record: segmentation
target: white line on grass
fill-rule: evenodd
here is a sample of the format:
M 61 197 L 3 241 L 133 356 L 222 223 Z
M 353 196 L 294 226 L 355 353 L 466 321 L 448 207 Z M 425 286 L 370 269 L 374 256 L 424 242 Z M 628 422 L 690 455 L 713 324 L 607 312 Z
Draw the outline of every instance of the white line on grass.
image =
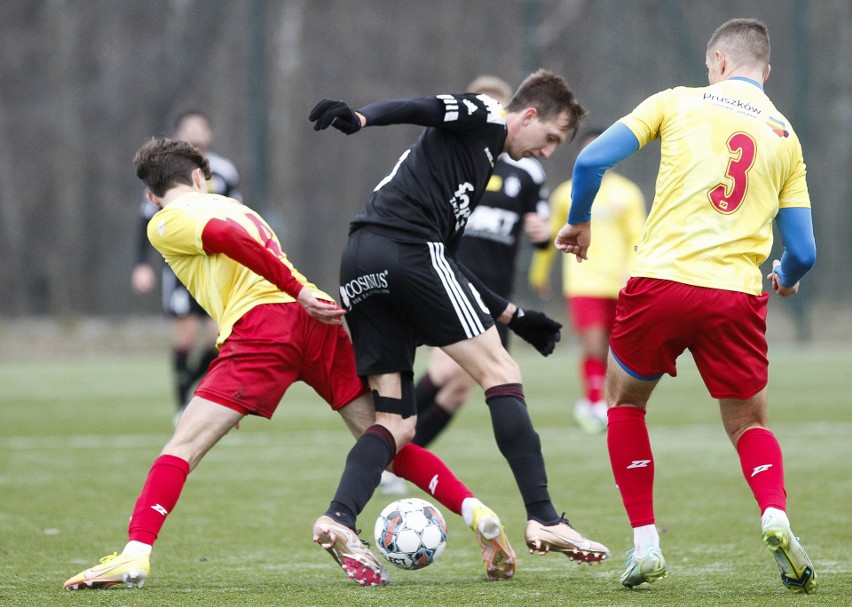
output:
M 12 451 L 23 450 L 94 449 L 160 447 L 167 439 L 167 435 L 156 433 L 142 434 L 40 436 L 12 436 L 0 438 L 0 449 Z M 852 422 L 814 422 L 801 423 L 778 422 L 771 427 L 787 436 L 798 436 L 804 438 L 820 438 L 852 435 Z M 658 426 L 650 428 L 651 433 L 661 440 L 676 438 L 688 440 L 693 436 L 711 437 L 723 434 L 719 424 L 694 424 L 681 426 Z M 221 440 L 221 444 L 233 446 L 281 445 L 282 432 L 233 431 Z M 293 433 L 286 436 L 287 444 L 323 444 L 316 441 L 337 440 L 341 431 L 321 431 Z M 557 430 L 544 428 L 540 432 L 546 435 Z M 564 439 L 564 430 L 558 430 L 559 435 Z

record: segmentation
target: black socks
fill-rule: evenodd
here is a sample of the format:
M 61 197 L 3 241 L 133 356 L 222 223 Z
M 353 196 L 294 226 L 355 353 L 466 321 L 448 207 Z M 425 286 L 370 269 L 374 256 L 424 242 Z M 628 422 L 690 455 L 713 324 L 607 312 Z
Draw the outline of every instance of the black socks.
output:
M 335 495 L 326 513 L 330 517 L 354 530 L 357 516 L 372 496 L 381 479 L 381 473 L 390 463 L 396 455 L 396 442 L 390 432 L 382 425 L 373 425 L 358 439 L 347 456 L 343 473 Z
M 539 437 L 534 429 L 527 409 L 521 384 L 505 384 L 490 388 L 485 391 L 486 402 L 489 407 L 495 439 L 500 450 L 509 464 L 521 493 L 526 508 L 528 517 L 543 520 L 553 520 L 559 518 L 551 502 L 547 486 L 547 477 Z

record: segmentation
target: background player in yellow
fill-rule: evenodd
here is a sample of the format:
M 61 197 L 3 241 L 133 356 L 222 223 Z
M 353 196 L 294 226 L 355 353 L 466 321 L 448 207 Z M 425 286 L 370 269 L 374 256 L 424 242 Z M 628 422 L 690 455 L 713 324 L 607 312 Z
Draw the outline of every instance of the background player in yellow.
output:
M 698 88 L 677 87 L 652 95 L 580 153 L 573 171 L 574 189 L 568 223 L 558 232 L 555 243 L 560 250 L 586 260 L 591 239 L 590 211 L 604 171 L 653 140 L 661 139 L 661 159 L 654 200 L 638 249 L 630 280 L 620 293 L 607 366 L 608 446 L 614 476 L 634 533 L 634 547 L 620 582 L 629 588 L 666 576 L 667 568 L 654 522 L 653 487 L 655 465 L 644 415 L 651 394 L 663 374 L 676 375 L 676 358 L 688 348 L 711 395 L 718 400 L 724 428 L 737 451 L 744 476 L 760 509 L 762 539 L 775 558 L 784 585 L 794 591 L 810 592 L 816 589 L 816 573 L 788 520 L 782 452 L 767 419 L 768 348 L 765 335 L 768 294 L 763 292 L 761 265 L 771 252 L 773 220 L 778 226 L 785 248 L 767 276 L 770 286 L 782 298 L 797 294 L 800 280 L 815 263 L 816 249 L 801 145 L 786 117 L 775 107 L 762 88 L 770 73 L 770 45 L 767 27 L 755 19 L 734 19 L 720 26 L 709 39 L 705 57 L 709 86 Z M 710 540 L 718 543 L 725 530 L 708 530 Z
M 592 219 L 596 237 L 590 248 L 589 259 L 581 265 L 568 257 L 562 259 L 562 290 L 568 315 L 581 344 L 579 371 L 584 393 L 574 404 L 574 416 L 579 425 L 590 434 L 605 431 L 607 422 L 607 407 L 604 395 L 604 383 L 610 335 L 614 321 L 618 294 L 629 276 L 629 265 L 640 236 L 646 213 L 644 196 L 637 185 L 622 175 L 609 171 L 604 176 L 592 210 Z M 540 296 L 548 297 L 552 261 L 557 253 L 554 247 L 534 251 L 529 280 L 531 285 Z M 552 226 L 554 233 L 566 223 L 570 211 L 572 182 L 568 180 L 558 186 L 550 197 Z M 579 148 L 583 149 L 602 133 L 602 129 L 590 129 L 581 140 Z

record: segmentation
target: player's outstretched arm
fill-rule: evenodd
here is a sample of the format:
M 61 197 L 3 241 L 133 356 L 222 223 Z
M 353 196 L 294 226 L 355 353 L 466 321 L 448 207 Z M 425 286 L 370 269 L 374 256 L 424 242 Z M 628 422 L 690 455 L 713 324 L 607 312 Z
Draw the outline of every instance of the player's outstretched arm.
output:
M 262 244 L 251 237 L 245 229 L 235 222 L 213 218 L 208 221 L 202 231 L 202 241 L 204 250 L 208 255 L 220 253 L 225 255 L 266 279 L 282 291 L 296 299 L 303 289 L 303 285 L 282 261 Z
M 202 233 L 202 240 L 206 254 L 221 253 L 240 263 L 259 275 L 265 278 L 281 290 L 294 297 L 299 304 L 303 306 L 311 317 L 327 324 L 341 325 L 345 311 L 335 303 L 317 299 L 310 290 L 297 280 L 288 267 L 283 262 L 260 243 L 256 241 L 238 224 L 217 219 L 211 219 L 205 226 Z
M 454 123 L 464 124 L 465 120 L 446 121 L 447 107 L 445 101 L 434 96 L 400 99 L 382 100 L 371 103 L 354 111 L 346 102 L 325 99 L 316 104 L 309 114 L 309 120 L 314 123 L 314 130 L 323 130 L 331 126 L 347 134 L 351 134 L 366 126 L 383 126 L 397 124 L 412 124 L 427 127 L 450 128 Z M 484 121 L 485 113 L 481 112 L 476 116 Z M 458 115 L 466 118 L 465 112 Z
M 590 225 L 592 204 L 598 192 L 604 174 L 607 170 L 639 149 L 639 143 L 631 129 L 617 121 L 581 151 L 576 160 L 572 174 L 572 200 L 567 224 L 559 230 L 554 243 L 557 249 L 566 253 L 575 254 L 579 262 L 587 258 L 587 252 L 591 239 Z

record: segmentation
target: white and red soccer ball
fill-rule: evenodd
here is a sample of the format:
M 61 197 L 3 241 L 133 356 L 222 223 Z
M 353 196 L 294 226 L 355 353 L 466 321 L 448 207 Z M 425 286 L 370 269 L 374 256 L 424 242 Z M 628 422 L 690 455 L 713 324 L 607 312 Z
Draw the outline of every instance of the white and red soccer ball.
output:
M 439 510 L 429 502 L 418 498 L 405 498 L 393 502 L 382 510 L 376 522 L 374 532 L 375 541 L 379 551 L 388 562 L 402 569 L 415 570 L 423 568 L 434 562 L 441 554 L 446 546 L 447 530 L 445 521 Z

